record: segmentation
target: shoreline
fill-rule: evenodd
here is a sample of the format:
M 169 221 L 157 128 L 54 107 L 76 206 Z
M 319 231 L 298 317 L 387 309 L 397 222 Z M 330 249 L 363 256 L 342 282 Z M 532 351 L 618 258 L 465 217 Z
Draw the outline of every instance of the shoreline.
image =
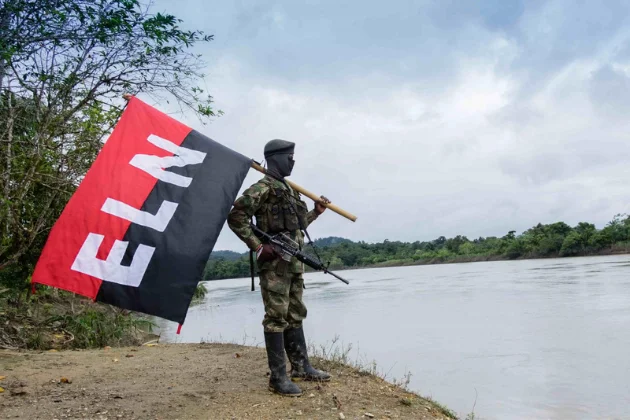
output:
M 459 256 L 455 258 L 444 261 L 427 261 L 409 262 L 393 264 L 389 264 L 386 262 L 366 266 L 348 267 L 340 268 L 332 271 L 357 270 L 367 268 L 387 268 L 411 266 L 457 264 L 484 262 L 517 261 L 535 260 L 564 259 L 591 257 L 622 255 L 630 255 L 630 249 L 618 250 L 609 249 L 600 251 L 596 253 L 588 253 L 566 256 L 561 256 L 558 254 L 547 256 L 530 256 L 513 258 L 509 258 L 501 256 L 472 256 L 468 257 L 464 256 Z M 310 272 L 317 272 L 315 271 L 307 271 Z
M 567 256 L 561 256 L 558 254 L 547 256 L 530 256 L 513 258 L 509 258 L 501 256 L 469 256 L 471 257 L 462 256 L 444 261 L 438 261 L 434 260 L 428 261 L 413 261 L 388 263 L 387 261 L 382 263 L 359 266 L 336 268 L 330 268 L 334 273 L 346 271 L 369 269 L 390 268 L 417 266 L 455 264 L 464 264 L 484 262 L 519 261 L 533 260 L 564 259 L 607 256 L 626 255 L 630 255 L 630 248 L 626 248 L 617 250 L 609 249 L 593 252 Z M 202 280 L 199 282 L 212 282 L 216 281 L 240 279 L 249 277 L 228 277 L 224 278 L 209 280 Z M 308 274 L 322 272 L 309 269 L 305 269 L 304 274 Z M 254 278 L 258 278 L 257 273 Z
M 222 343 L 178 344 L 151 344 L 139 346 L 78 350 L 48 351 L 0 351 L 3 368 L 0 378 L 0 410 L 3 416 L 25 418 L 157 419 L 256 418 L 270 419 L 285 418 L 313 418 L 340 419 L 363 418 L 396 419 L 400 418 L 437 419 L 451 419 L 457 417 L 445 407 L 364 370 L 337 361 L 311 357 L 312 365 L 329 371 L 333 377 L 328 383 L 298 382 L 304 394 L 297 398 L 284 397 L 270 392 L 267 387 L 268 367 L 264 348 Z

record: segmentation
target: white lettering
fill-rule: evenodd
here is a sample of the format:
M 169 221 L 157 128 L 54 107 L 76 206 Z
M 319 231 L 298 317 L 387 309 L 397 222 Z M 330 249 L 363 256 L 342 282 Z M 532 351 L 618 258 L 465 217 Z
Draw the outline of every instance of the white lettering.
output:
M 155 249 L 156 248 L 145 245 L 139 245 L 129 267 L 120 265 L 129 242 L 116 240 L 106 260 L 96 258 L 98 250 L 104 238 L 101 234 L 89 233 L 86 239 L 73 263 L 71 268 L 76 271 L 93 276 L 102 280 L 129 286 L 135 287 L 139 286 L 146 271 Z
M 179 204 L 165 200 L 163 201 L 159 209 L 155 215 L 144 211 L 139 210 L 125 203 L 108 197 L 100 210 L 104 212 L 130 221 L 139 225 L 149 227 L 158 231 L 163 232 L 173 216 Z
M 152 155 L 138 154 L 131 159 L 130 164 L 165 182 L 184 187 L 188 187 L 192 180 L 192 178 L 169 172 L 164 171 L 164 169 L 172 166 L 181 167 L 194 164 L 198 164 L 204 161 L 206 153 L 178 146 L 171 142 L 158 136 L 152 134 L 146 139 L 151 143 L 161 148 L 174 154 L 174 156 L 160 157 Z

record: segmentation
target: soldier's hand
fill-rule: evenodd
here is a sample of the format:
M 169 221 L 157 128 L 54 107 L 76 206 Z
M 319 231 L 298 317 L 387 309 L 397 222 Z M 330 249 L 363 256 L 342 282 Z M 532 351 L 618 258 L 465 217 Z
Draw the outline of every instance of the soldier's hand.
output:
M 319 215 L 321 215 L 326 209 L 325 205 L 323 204 L 329 204 L 330 200 L 324 196 L 322 196 L 324 195 L 320 196 L 320 200 L 315 203 L 315 212 Z
M 257 249 L 256 253 L 257 257 L 257 261 L 262 264 L 263 263 L 274 260 L 278 256 L 273 246 L 269 244 L 263 244 Z

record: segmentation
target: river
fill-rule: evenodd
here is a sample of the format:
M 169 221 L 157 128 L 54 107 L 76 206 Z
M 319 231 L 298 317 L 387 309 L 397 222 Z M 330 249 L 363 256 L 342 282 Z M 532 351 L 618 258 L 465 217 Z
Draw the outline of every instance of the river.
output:
M 451 264 L 342 271 L 338 273 L 350 281 L 350 286 L 322 273 L 306 274 L 305 302 L 309 311 L 304 327 L 307 339 L 318 345 L 335 345 L 339 348 L 352 346 L 349 359 L 366 363 L 375 361 L 379 370 L 388 374 L 387 378 L 399 379 L 411 372 L 410 389 L 444 404 L 463 418 L 473 409 L 478 419 L 519 419 L 630 418 L 630 255 L 615 256 Z M 224 341 L 264 346 L 262 326 L 263 307 L 256 278 L 256 292 L 250 292 L 250 278 L 206 282 L 208 293 L 203 303 L 191 307 L 180 335 L 175 334 L 176 324 L 161 321 L 162 340 L 174 342 Z

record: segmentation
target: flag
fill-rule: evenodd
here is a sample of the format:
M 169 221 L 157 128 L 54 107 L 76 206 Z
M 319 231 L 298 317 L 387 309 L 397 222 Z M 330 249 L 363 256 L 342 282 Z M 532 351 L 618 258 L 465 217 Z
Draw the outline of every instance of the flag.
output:
M 251 164 L 252 160 L 218 143 L 132 96 L 112 133 L 52 229 L 33 273 L 32 282 L 60 288 L 111 305 L 156 316 L 183 324 L 190 302 L 208 259 Z

